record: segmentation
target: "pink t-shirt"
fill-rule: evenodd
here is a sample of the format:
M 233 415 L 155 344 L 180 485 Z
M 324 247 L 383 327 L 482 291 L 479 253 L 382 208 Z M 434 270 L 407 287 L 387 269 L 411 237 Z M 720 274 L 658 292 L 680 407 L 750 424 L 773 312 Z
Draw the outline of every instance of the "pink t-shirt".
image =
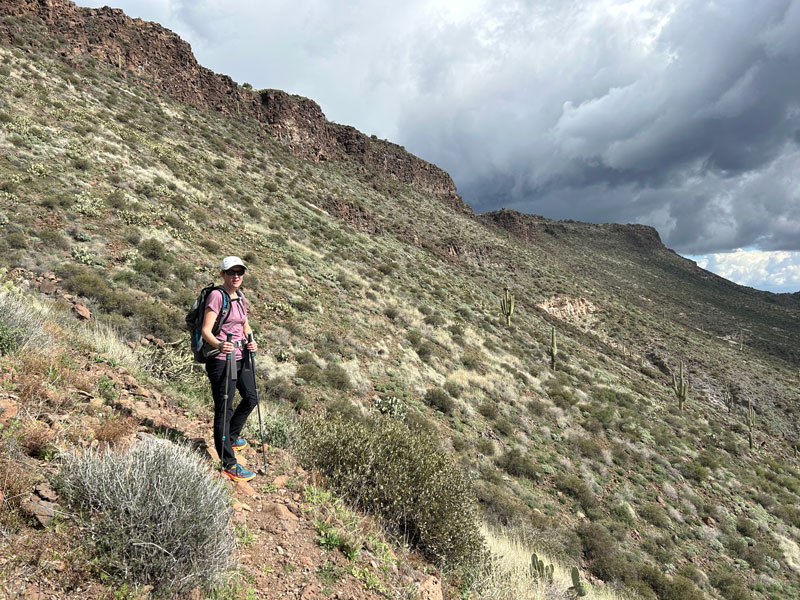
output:
M 231 309 L 228 318 L 222 325 L 215 338 L 221 341 L 226 341 L 228 332 L 232 334 L 232 342 L 246 338 L 244 331 L 244 324 L 246 320 L 247 312 L 243 295 L 239 292 L 239 297 L 235 299 L 231 298 Z M 222 311 L 222 293 L 217 289 L 211 291 L 208 297 L 206 305 L 206 311 L 210 310 L 218 314 Z M 235 350 L 235 356 L 236 360 L 242 360 L 242 348 L 238 347 Z M 226 360 L 226 355 L 220 354 L 215 357 L 219 360 Z

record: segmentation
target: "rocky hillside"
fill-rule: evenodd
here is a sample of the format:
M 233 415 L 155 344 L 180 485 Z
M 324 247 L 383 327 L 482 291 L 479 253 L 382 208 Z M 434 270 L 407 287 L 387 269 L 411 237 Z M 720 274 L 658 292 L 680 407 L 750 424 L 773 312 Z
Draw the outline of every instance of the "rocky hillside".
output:
M 249 266 L 244 287 L 260 347 L 257 369 L 265 414 L 270 414 L 268 468 L 249 489 L 232 489 L 241 569 L 226 596 L 210 588 L 191 593 L 213 597 L 408 597 L 437 578 L 446 597 L 569 598 L 569 570 L 558 570 L 553 582 L 530 579 L 528 553 L 513 577 L 504 557 L 479 568 L 478 530 L 493 553 L 507 536 L 562 566 L 577 566 L 597 598 L 620 594 L 648 599 L 790 599 L 800 594 L 800 471 L 797 460 L 800 322 L 796 295 L 775 295 L 735 286 L 665 249 L 654 230 L 643 226 L 562 222 L 506 211 L 476 216 L 459 199 L 448 175 L 393 145 L 326 121 L 314 102 L 273 91 L 256 92 L 198 66 L 187 45 L 169 31 L 110 9 L 83 10 L 65 1 L 0 1 L 0 254 L 6 307 L 42 306 L 43 320 L 0 311 L 3 539 L 0 563 L 8 596 L 36 585 L 54 597 L 132 597 L 159 592 L 100 569 L 102 558 L 77 542 L 91 523 L 49 489 L 72 450 L 87 447 L 121 449 L 139 435 L 193 440 L 200 449 L 210 436 L 208 387 L 186 358 L 182 317 L 201 287 L 215 278 L 220 256 L 238 253 Z M 372 460 L 391 452 L 370 437 L 376 430 L 436 451 L 438 479 L 457 482 L 458 494 L 415 498 L 408 510 L 461 506 L 442 515 L 442 523 L 474 513 L 482 528 L 462 523 L 464 553 L 447 554 L 434 532 L 411 528 L 356 478 L 370 463 L 342 473 L 322 458 L 345 464 L 358 453 L 335 454 L 359 436 L 376 445 Z M 324 457 L 308 449 L 333 431 L 350 431 Z M 35 508 L 56 501 L 65 514 L 43 527 Z M 381 470 L 402 479 L 424 472 L 410 448 L 406 468 Z M 258 464 L 258 432 L 251 426 L 247 464 Z M 501 314 L 506 287 L 514 312 Z M 511 581 L 530 584 L 525 592 L 511 591 Z
M 352 160 L 370 170 L 416 186 L 437 196 L 455 210 L 471 214 L 469 206 L 462 202 L 449 175 L 435 166 L 412 155 L 396 144 L 366 136 L 353 128 L 328 122 L 315 101 L 278 90 L 262 90 L 258 92 L 239 86 L 229 77 L 215 73 L 197 63 L 189 45 L 172 32 L 157 24 L 127 17 L 121 10 L 105 7 L 98 9 L 81 8 L 68 0 L 2 0 L 0 12 L 18 19 L 4 22 L 0 36 L 6 43 L 39 46 L 44 44 L 62 56 L 65 61 L 80 69 L 80 56 L 89 55 L 101 63 L 138 76 L 142 84 L 177 101 L 216 111 L 229 116 L 255 120 L 264 133 L 286 145 L 295 154 L 318 162 L 333 159 Z M 29 39 L 31 31 L 25 23 L 33 23 L 38 30 L 35 39 Z

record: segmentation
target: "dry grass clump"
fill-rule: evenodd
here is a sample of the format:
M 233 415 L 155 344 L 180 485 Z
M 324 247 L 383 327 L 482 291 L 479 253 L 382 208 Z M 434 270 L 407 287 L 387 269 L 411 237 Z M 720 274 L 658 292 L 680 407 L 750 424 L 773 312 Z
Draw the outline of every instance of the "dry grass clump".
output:
M 43 423 L 35 421 L 23 430 L 20 443 L 28 455 L 33 457 L 42 459 L 52 455 L 55 451 L 55 434 L 52 429 Z
M 0 291 L 0 355 L 8 354 L 30 348 L 45 347 L 49 339 L 44 326 L 49 311 L 29 296 L 7 291 Z
M 482 533 L 492 557 L 492 565 L 483 584 L 481 598 L 488 600 L 566 600 L 576 597 L 567 589 L 572 585 L 570 569 L 549 558 L 517 537 L 483 526 Z M 531 556 L 535 552 L 545 563 L 554 565 L 553 582 L 546 582 L 532 577 L 530 572 Z M 616 592 L 603 586 L 594 586 L 587 597 L 597 600 L 621 600 L 624 598 Z
M 35 479 L 31 469 L 27 467 L 23 461 L 24 455 L 17 442 L 17 437 L 10 435 L 5 435 L 0 441 L 0 493 L 3 499 L 0 503 L 0 523 L 4 527 L 13 527 L 19 523 L 19 517 L 17 511 L 21 501 L 33 486 Z
M 114 445 L 130 434 L 133 431 L 135 424 L 133 420 L 129 418 L 122 418 L 118 416 L 113 416 L 103 421 L 93 428 L 93 432 L 94 438 L 100 442 L 110 446 Z
M 55 483 L 66 503 L 86 517 L 87 541 L 94 549 L 98 567 L 121 581 L 137 586 L 152 585 L 157 595 L 169 597 L 199 586 L 209 590 L 223 583 L 232 564 L 236 538 L 231 525 L 231 510 L 225 489 L 202 460 L 188 449 L 157 438 L 148 438 L 125 450 L 73 454 L 66 457 Z

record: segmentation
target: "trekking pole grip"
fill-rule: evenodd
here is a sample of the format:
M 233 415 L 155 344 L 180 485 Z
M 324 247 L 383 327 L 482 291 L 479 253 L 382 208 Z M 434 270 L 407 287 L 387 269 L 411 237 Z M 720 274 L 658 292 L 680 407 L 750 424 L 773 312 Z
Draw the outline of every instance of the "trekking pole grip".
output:
M 253 340 L 253 336 L 252 332 L 247 334 L 248 339 L 248 343 L 252 343 Z M 252 350 L 250 353 L 251 359 L 254 355 L 254 353 Z

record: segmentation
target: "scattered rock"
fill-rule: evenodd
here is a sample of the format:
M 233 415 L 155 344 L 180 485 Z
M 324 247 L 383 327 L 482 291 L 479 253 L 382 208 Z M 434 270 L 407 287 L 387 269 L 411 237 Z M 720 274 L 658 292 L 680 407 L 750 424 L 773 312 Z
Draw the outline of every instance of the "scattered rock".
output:
M 298 517 L 289 511 L 287 507 L 278 503 L 271 503 L 264 506 L 263 513 L 274 516 L 280 520 L 291 521 L 298 522 Z
M 76 314 L 80 319 L 85 320 L 91 320 L 91 313 L 88 308 L 84 305 L 79 303 L 73 304 L 73 309 Z
M 272 484 L 274 486 L 277 488 L 284 488 L 288 480 L 288 476 L 286 475 L 282 475 L 273 479 Z
M 50 280 L 43 280 L 40 285 L 39 288 L 41 292 L 46 294 L 51 295 L 55 294 L 57 288 L 54 282 Z
M 43 482 L 35 487 L 35 492 L 43 499 L 51 502 L 55 502 L 58 498 L 57 494 L 52 488 L 48 482 Z
M 247 482 L 243 481 L 240 481 L 235 484 L 234 488 L 235 492 L 249 497 L 254 497 L 257 493 L 255 489 Z
M 441 585 L 441 581 L 438 577 L 431 575 L 427 575 L 418 585 L 420 600 L 443 600 L 443 594 Z
M 0 423 L 7 424 L 12 419 L 16 417 L 18 413 L 18 405 L 11 398 L 5 397 L 0 397 Z
M 32 494 L 19 505 L 24 513 L 35 518 L 42 526 L 46 526 L 54 517 L 56 513 L 56 504 L 38 498 L 36 495 Z

